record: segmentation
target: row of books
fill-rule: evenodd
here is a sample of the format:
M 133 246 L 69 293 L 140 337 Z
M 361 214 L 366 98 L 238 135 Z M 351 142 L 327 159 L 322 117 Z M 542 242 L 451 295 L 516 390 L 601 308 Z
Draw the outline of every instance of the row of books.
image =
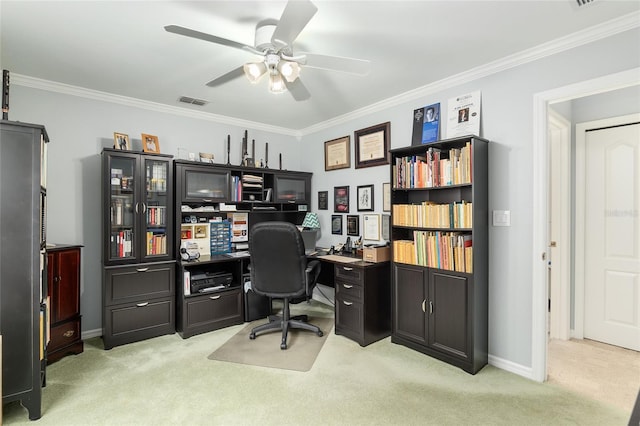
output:
M 132 256 L 133 230 L 124 230 L 117 232 L 111 232 L 111 242 L 110 246 L 111 250 L 111 258 L 122 258 Z
M 133 221 L 133 209 L 131 201 L 129 198 L 112 198 L 110 207 L 111 223 L 113 225 L 118 225 L 131 226 Z
M 147 191 L 158 192 L 165 192 L 167 189 L 167 170 L 168 170 L 166 162 L 159 163 L 155 162 L 147 164 L 146 171 L 146 179 Z
M 472 221 L 473 211 L 472 202 L 468 202 L 464 201 L 447 204 L 440 204 L 428 201 L 423 202 L 420 204 L 397 204 L 392 206 L 393 222 L 394 225 L 430 228 L 472 228 Z
M 164 226 L 166 223 L 166 206 L 148 206 L 146 216 L 147 225 L 154 226 Z
M 394 188 L 426 188 L 465 184 L 470 184 L 472 180 L 472 166 L 471 145 L 469 141 L 464 147 L 445 150 L 433 147 L 429 147 L 424 155 L 418 155 L 396 158 L 393 167 L 393 176 Z
M 231 189 L 231 201 L 242 201 L 242 185 L 241 178 L 238 176 L 232 176 Z
M 414 231 L 413 240 L 394 240 L 393 245 L 394 261 L 396 262 L 461 272 L 472 273 L 473 266 L 472 235 L 455 232 L 427 231 Z
M 167 238 L 166 234 L 162 233 L 155 233 L 151 231 L 146 232 L 147 242 L 147 255 L 167 254 L 167 248 L 166 244 L 167 242 Z

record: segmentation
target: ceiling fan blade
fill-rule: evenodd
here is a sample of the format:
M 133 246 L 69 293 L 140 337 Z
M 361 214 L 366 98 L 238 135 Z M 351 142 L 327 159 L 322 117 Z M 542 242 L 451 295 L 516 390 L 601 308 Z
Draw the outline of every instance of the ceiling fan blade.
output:
M 275 45 L 284 45 L 291 46 L 294 41 L 315 14 L 317 12 L 317 8 L 311 1 L 307 0 L 300 1 L 296 0 L 289 0 L 282 14 L 276 29 L 273 34 L 271 42 Z
M 299 55 L 306 55 L 306 62 L 304 62 L 304 67 L 330 70 L 342 72 L 364 76 L 368 74 L 370 70 L 370 61 L 366 60 L 333 56 L 308 53 L 299 53 Z
M 244 75 L 244 71 L 243 66 L 241 66 L 213 80 L 209 81 L 206 85 L 210 87 L 215 87 L 226 83 Z
M 237 42 L 223 38 L 204 33 L 198 31 L 183 27 L 175 25 L 168 25 L 163 28 L 168 32 L 177 34 L 206 41 L 226 46 L 244 50 L 252 50 L 254 47 Z
M 306 87 L 298 77 L 297 79 L 290 83 L 285 80 L 285 84 L 288 90 L 296 101 L 301 101 L 309 99 L 311 96 L 309 92 Z

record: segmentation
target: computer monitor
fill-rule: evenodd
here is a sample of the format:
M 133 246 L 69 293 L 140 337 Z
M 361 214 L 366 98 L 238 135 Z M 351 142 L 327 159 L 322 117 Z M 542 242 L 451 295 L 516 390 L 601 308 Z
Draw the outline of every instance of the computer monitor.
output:
M 302 230 L 301 232 L 305 248 L 305 254 L 309 255 L 311 253 L 315 252 L 316 245 L 317 229 L 311 229 L 309 230 Z

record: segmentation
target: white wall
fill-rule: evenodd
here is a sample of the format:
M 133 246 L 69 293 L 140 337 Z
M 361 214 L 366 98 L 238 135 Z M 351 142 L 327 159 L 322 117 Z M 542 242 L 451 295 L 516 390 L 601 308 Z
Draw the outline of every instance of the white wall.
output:
M 322 233 L 319 245 L 330 245 L 344 240 L 346 234 L 338 238 L 329 234 L 333 200 L 332 191 L 334 186 L 350 185 L 351 195 L 350 211 L 357 214 L 354 195 L 357 185 L 374 184 L 375 213 L 381 213 L 382 183 L 389 181 L 389 166 L 354 169 L 353 131 L 388 121 L 391 122 L 391 149 L 410 145 L 412 110 L 431 103 L 442 102 L 441 122 L 447 122 L 446 102 L 451 97 L 477 90 L 482 91 L 482 111 L 481 136 L 491 140 L 489 152 L 489 210 L 511 210 L 511 227 L 490 228 L 489 309 L 489 357 L 526 376 L 532 365 L 532 249 L 533 97 L 536 93 L 640 66 L 640 44 L 640 30 L 635 29 L 462 84 L 443 86 L 417 99 L 303 136 L 301 145 L 291 136 L 274 136 L 282 144 L 272 152 L 287 148 L 286 168 L 313 172 L 312 210 L 317 210 L 317 191 L 329 190 L 330 211 L 320 211 Z M 82 300 L 85 331 L 100 327 L 100 220 L 99 153 L 102 147 L 111 145 L 112 132 L 117 131 L 136 136 L 142 132 L 158 135 L 163 152 L 174 153 L 179 145 L 214 153 L 219 162 L 221 151 L 218 144 L 231 131 L 237 152 L 242 129 L 133 108 L 16 86 L 12 87 L 10 119 L 45 124 L 51 136 L 49 207 L 49 241 L 85 244 Z M 324 172 L 324 142 L 345 135 L 351 135 L 351 168 Z M 304 158 L 299 153 L 299 147 L 304 147 Z

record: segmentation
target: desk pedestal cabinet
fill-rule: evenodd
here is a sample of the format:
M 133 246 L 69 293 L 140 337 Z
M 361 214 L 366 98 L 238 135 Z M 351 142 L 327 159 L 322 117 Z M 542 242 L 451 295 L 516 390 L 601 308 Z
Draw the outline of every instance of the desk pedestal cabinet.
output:
M 47 363 L 52 363 L 69 354 L 79 354 L 83 352 L 83 343 L 81 337 L 80 292 L 80 272 L 81 246 L 71 246 L 58 245 L 47 249 L 47 277 L 48 293 L 50 297 L 50 316 L 51 320 L 50 333 L 51 339 L 48 345 L 47 356 Z
M 364 346 L 391 335 L 391 294 L 389 278 L 389 262 L 377 263 L 356 262 L 347 264 L 334 264 L 335 300 L 335 333 L 349 338 Z

